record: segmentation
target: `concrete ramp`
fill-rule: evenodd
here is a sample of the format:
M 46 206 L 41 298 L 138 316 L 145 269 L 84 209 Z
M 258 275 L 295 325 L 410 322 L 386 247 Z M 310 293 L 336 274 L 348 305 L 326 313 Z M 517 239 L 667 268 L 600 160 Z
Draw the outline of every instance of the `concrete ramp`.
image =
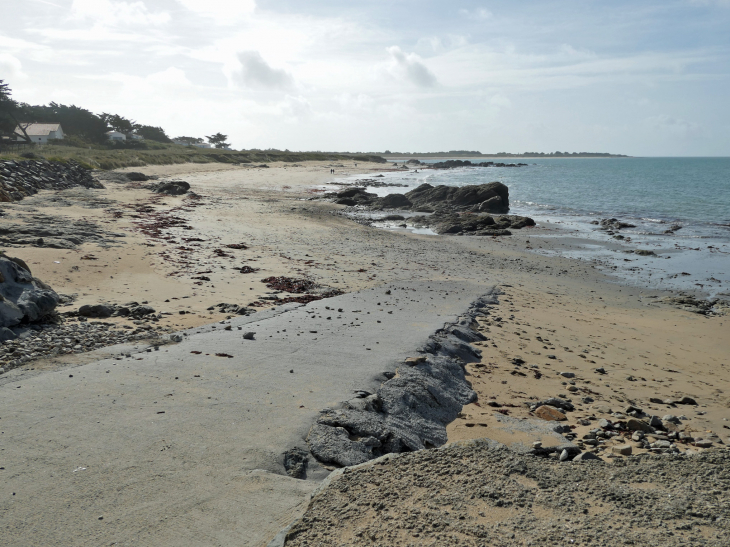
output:
M 427 343 L 430 335 L 462 314 L 488 287 L 466 282 L 403 282 L 303 305 L 290 305 L 186 332 L 180 344 L 142 351 L 122 359 L 109 359 L 27 378 L 19 371 L 10 372 L 0 390 L 0 485 L 1 543 L 8 546 L 155 545 L 263 545 L 303 510 L 308 495 L 330 471 L 312 463 L 304 481 L 286 475 L 283 453 L 294 448 L 307 449 L 306 437 L 323 410 L 337 407 L 357 390 L 374 391 L 394 373 L 397 365 Z M 243 338 L 245 332 L 256 332 L 252 341 Z

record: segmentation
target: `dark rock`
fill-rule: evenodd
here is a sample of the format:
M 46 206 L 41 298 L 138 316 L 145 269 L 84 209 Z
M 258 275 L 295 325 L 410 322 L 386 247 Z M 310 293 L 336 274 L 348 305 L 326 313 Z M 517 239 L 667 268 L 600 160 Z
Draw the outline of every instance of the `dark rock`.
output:
M 415 207 L 429 206 L 434 207 L 446 205 L 454 209 L 468 209 L 497 197 L 499 201 L 494 200 L 490 202 L 491 212 L 504 213 L 509 212 L 509 191 L 506 185 L 499 182 L 493 182 L 482 185 L 469 185 L 461 187 L 439 186 L 434 187 L 429 184 L 423 184 L 405 195 Z
M 184 181 L 170 181 L 168 182 L 162 182 L 155 188 L 154 193 L 160 193 L 170 195 L 182 195 L 188 192 L 190 188 L 190 184 Z
M 24 262 L 18 259 L 12 260 L 4 256 L 0 256 L 0 327 L 11 327 L 23 322 L 37 322 L 52 314 L 58 304 L 59 297 L 49 286 L 32 276 L 30 272 L 19 264 Z
M 397 194 L 393 193 L 395 194 L 390 194 L 380 199 L 380 205 L 384 208 L 409 208 L 412 204 L 406 196 L 402 194 Z
M 284 454 L 284 466 L 287 473 L 290 476 L 297 479 L 306 479 L 306 473 L 309 456 L 306 451 L 298 448 L 295 448 L 288 451 Z
M 16 339 L 17 337 L 16 333 L 6 327 L 0 327 L 0 342 L 2 342 Z
M 101 318 L 107 318 L 112 316 L 115 311 L 115 307 L 112 305 L 102 304 L 97 305 L 85 305 L 80 307 L 78 311 L 79 315 L 84 317 Z
M 127 172 L 129 173 L 125 173 L 126 177 L 129 181 L 135 181 L 144 182 L 150 180 L 150 177 L 140 172 Z

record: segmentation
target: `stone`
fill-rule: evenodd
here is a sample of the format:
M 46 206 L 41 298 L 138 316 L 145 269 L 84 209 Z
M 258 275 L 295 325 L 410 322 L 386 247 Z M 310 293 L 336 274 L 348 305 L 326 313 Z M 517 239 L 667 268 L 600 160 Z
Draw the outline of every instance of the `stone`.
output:
M 254 332 L 247 332 L 243 334 L 243 339 L 248 340 L 253 340 L 256 338 L 254 338 L 256 333 Z
M 537 417 L 547 421 L 563 421 L 567 420 L 566 415 L 556 408 L 548 405 L 542 405 L 535 410 L 534 413 Z
M 598 421 L 598 425 L 602 428 L 612 428 L 612 423 L 605 419 L 601 419 Z
M 694 442 L 694 446 L 698 447 L 699 448 L 710 448 L 713 444 L 712 440 L 703 439 L 702 440 L 698 440 Z
M 11 330 L 6 327 L 0 327 L 0 342 L 4 341 L 13 340 L 17 338 L 17 335 Z
M 11 327 L 17 325 L 22 321 L 28 323 L 34 323 L 39 321 L 54 312 L 60 297 L 47 285 L 31 275 L 30 271 L 19 264 L 23 261 L 14 260 L 0 254 L 0 278 L 4 281 L 0 282 L 0 327 Z
M 612 410 L 609 406 L 605 405 L 599 405 L 601 404 L 597 405 L 593 405 L 591 408 L 595 411 L 599 413 L 606 414 L 612 414 Z
M 675 424 L 680 424 L 681 422 L 676 416 L 669 414 L 667 415 L 666 415 L 662 418 L 662 422 L 667 422 Z
M 576 377 L 575 373 L 569 372 L 561 372 L 560 375 L 566 378 L 567 378 L 571 379 Z M 549 356 L 547 357 L 550 358 L 554 358 L 554 355 L 553 357 Z
M 115 307 L 111 305 L 103 304 L 99 304 L 97 305 L 85 305 L 80 307 L 78 311 L 79 315 L 84 317 L 101 318 L 107 318 L 112 316 L 115 311 Z
M 507 186 L 499 182 L 492 182 L 487 184 L 477 185 L 468 185 L 460 187 L 446 186 L 442 185 L 435 187 L 429 184 L 423 184 L 404 195 L 412 204 L 419 207 L 427 206 L 432 207 L 447 205 L 453 208 L 471 208 L 475 206 L 479 206 L 485 202 L 489 203 L 490 212 L 497 213 L 509 213 L 509 191 Z M 495 197 L 499 197 L 499 200 L 488 201 Z
M 411 366 L 415 366 L 426 361 L 426 357 L 424 356 L 419 356 L 417 357 L 410 357 L 405 359 L 405 364 Z
M 631 418 L 626 422 L 626 426 L 630 431 L 634 431 L 646 433 L 653 433 L 656 431 L 654 427 L 647 423 L 641 420 L 635 418 Z
M 591 461 L 602 461 L 600 457 L 595 454 L 591 452 L 583 452 L 577 455 L 572 461 L 574 462 Z
M 411 201 L 403 194 L 397 194 L 395 193 L 387 195 L 380 199 L 380 203 L 383 208 L 410 208 L 412 205 Z
M 559 459 L 560 462 L 567 461 L 570 457 L 570 455 L 568 451 L 564 449 L 560 454 Z
M 190 184 L 184 181 L 169 181 L 167 182 L 162 182 L 155 188 L 154 192 L 157 193 L 171 195 L 182 195 L 188 192 L 190 188 Z
M 632 454 L 632 447 L 629 445 L 617 445 L 612 447 L 612 450 L 611 448 L 612 453 L 624 456 L 627 456 Z

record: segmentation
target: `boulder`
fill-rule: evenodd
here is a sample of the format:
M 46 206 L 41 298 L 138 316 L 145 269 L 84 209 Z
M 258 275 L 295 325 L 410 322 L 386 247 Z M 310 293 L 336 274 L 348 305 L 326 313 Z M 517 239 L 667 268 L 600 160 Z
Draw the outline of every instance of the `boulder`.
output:
M 126 178 L 130 181 L 135 181 L 144 182 L 150 180 L 150 177 L 140 172 L 129 172 L 127 173 L 126 174 Z
M 99 318 L 107 318 L 112 316 L 115 311 L 115 307 L 111 305 L 105 304 L 99 304 L 97 305 L 84 305 L 79 308 L 78 313 L 79 315 L 84 317 Z
M 548 405 L 542 405 L 534 411 L 535 415 L 540 418 L 547 421 L 564 421 L 568 419 L 565 414 L 556 408 Z
M 182 195 L 188 192 L 190 188 L 190 184 L 184 181 L 169 181 L 160 183 L 154 191 L 156 193 L 171 195 Z
M 380 199 L 380 205 L 384 208 L 408 208 L 412 206 L 412 204 L 408 198 L 402 194 L 393 193 L 395 194 L 390 194 Z
M 59 297 L 48 285 L 33 277 L 29 270 L 20 265 L 25 263 L 21 260 L 0 255 L 0 327 L 11 327 L 23 322 L 37 322 L 43 319 L 54 311 L 59 301 Z
M 489 202 L 490 212 L 509 213 L 509 192 L 508 187 L 500 182 L 493 182 L 485 184 L 454 187 L 441 185 L 436 187 L 425 183 L 404 195 L 417 207 L 435 207 L 445 205 L 453 209 L 470 209 L 485 202 Z M 496 197 L 500 200 L 492 199 Z

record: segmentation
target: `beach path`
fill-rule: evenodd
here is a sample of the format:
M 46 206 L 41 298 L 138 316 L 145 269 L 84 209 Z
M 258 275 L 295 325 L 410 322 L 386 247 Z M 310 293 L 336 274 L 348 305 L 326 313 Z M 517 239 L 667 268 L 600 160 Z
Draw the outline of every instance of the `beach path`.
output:
M 252 315 L 186 331 L 182 342 L 61 370 L 39 373 L 15 371 L 3 377 L 0 411 L 2 544 L 8 546 L 35 545 L 263 545 L 304 509 L 308 495 L 329 472 L 316 464 L 311 465 L 307 481 L 288 477 L 283 466 L 283 452 L 294 447 L 306 448 L 306 434 L 321 410 L 353 397 L 353 390 L 374 390 L 403 359 L 413 354 L 429 335 L 467 309 L 471 302 L 490 289 L 483 284 L 461 281 L 404 281 L 303 305 L 289 304 Z M 246 332 L 255 332 L 254 340 L 243 339 Z

